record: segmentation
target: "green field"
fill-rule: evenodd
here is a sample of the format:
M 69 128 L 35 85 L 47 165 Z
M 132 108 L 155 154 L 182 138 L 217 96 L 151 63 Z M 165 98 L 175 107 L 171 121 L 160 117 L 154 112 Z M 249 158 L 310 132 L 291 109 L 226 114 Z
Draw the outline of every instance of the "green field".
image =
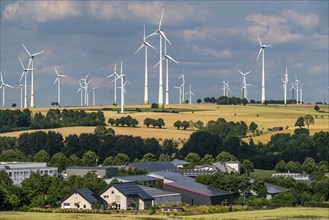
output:
M 275 170 L 268 170 L 254 169 L 254 173 L 253 171 L 250 175 L 252 178 L 261 177 L 271 177 L 274 172 L 275 174 Z
M 170 216 L 148 215 L 141 215 L 137 214 L 125 215 L 103 214 L 94 214 L 72 213 L 51 213 L 29 212 L 0 212 L 0 220 L 19 220 L 23 219 L 34 220 L 79 220 L 97 220 L 120 219 L 124 220 L 135 219 L 146 219 L 150 220 L 165 219 L 212 219 L 224 220 L 262 219 L 270 220 L 277 219 L 283 220 L 298 219 L 298 220 L 315 219 L 324 220 L 329 218 L 329 209 L 321 208 L 313 208 L 300 207 L 296 208 L 281 208 L 269 210 L 249 211 L 237 212 L 214 214 L 203 215 L 183 216 Z

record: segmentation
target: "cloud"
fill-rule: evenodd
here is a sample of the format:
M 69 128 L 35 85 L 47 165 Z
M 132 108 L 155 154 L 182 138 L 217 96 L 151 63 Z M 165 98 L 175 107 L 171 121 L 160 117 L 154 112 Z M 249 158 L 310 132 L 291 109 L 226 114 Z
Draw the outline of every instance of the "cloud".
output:
M 286 10 L 282 13 L 285 18 L 298 25 L 307 28 L 313 28 L 318 25 L 320 18 L 319 20 L 319 16 L 313 13 L 307 13 L 305 14 L 299 13 L 293 10 L 289 9 L 290 10 Z
M 329 65 L 328 63 L 326 64 L 318 65 L 310 67 L 307 72 L 311 74 L 311 75 L 322 74 L 328 74 L 329 70 Z
M 328 35 L 316 34 L 313 35 L 309 37 L 309 38 L 314 46 L 316 46 L 316 47 L 328 50 L 329 46 L 329 40 Z
M 68 17 L 76 16 L 80 14 L 80 11 L 76 2 L 72 1 L 18 1 L 18 2 L 7 4 L 4 9 L 3 14 L 5 20 L 10 21 L 15 21 L 21 23 L 28 24 L 29 22 L 44 23 L 48 21 L 62 19 Z
M 255 43 L 258 41 L 256 35 L 257 33 L 261 36 L 263 44 L 280 44 L 289 42 L 296 41 L 303 39 L 303 36 L 297 33 L 292 33 L 290 26 L 286 24 L 287 20 L 281 17 L 276 15 L 268 16 L 257 14 L 249 15 L 244 19 L 254 23 L 246 29 L 249 34 L 249 39 Z
M 232 53 L 231 51 L 227 50 L 217 50 L 210 48 L 205 48 L 199 47 L 195 45 L 192 48 L 199 54 L 201 55 L 214 57 L 225 58 L 231 57 Z

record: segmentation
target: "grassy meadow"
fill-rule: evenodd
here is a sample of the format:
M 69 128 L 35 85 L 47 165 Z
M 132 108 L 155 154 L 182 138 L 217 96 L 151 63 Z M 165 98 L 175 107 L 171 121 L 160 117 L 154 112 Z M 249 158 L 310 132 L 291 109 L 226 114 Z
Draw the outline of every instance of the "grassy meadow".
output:
M 242 220 L 255 219 L 262 220 L 260 219 L 269 220 L 277 219 L 284 220 L 290 220 L 294 219 L 303 220 L 323 220 L 328 219 L 329 215 L 329 210 L 324 208 L 291 207 L 289 208 L 281 208 L 269 210 L 245 211 L 202 215 L 182 216 L 175 216 L 153 215 L 141 215 L 132 213 L 127 215 L 107 214 L 96 214 L 74 213 L 52 213 L 30 212 L 0 212 L 0 220 L 19 220 L 23 219 L 44 220 L 109 220 L 116 219 L 125 220 L 138 219 L 155 220 L 186 219 L 190 219 L 199 220 L 203 219 L 230 220 Z
M 321 110 L 326 111 L 322 113 L 316 112 L 313 105 L 267 105 L 269 106 L 258 105 L 236 106 L 232 105 L 228 106 L 223 105 L 197 104 L 192 105 L 170 105 L 165 108 L 170 110 L 171 108 L 180 112 L 178 113 L 152 112 L 149 106 L 138 105 L 126 106 L 127 109 L 141 108 L 143 112 L 126 111 L 125 115 L 130 115 L 138 120 L 139 124 L 137 128 L 119 127 L 112 127 L 117 134 L 140 136 L 143 138 L 148 138 L 153 137 L 159 139 L 164 139 L 187 140 L 193 131 L 191 130 L 177 130 L 173 125 L 174 121 L 181 120 L 194 121 L 201 120 L 205 124 L 211 120 L 216 120 L 221 117 L 229 121 L 244 121 L 248 124 L 253 121 L 258 124 L 258 129 L 263 131 L 263 135 L 253 137 L 255 144 L 259 141 L 265 143 L 269 140 L 272 135 L 279 132 L 268 132 L 267 129 L 280 126 L 284 128 L 289 127 L 288 129 L 280 132 L 286 132 L 293 133 L 296 119 L 300 116 L 304 116 L 308 114 L 312 115 L 315 119 L 315 124 L 310 126 L 310 133 L 313 134 L 316 132 L 329 130 L 328 117 L 329 117 L 328 106 L 320 105 Z M 92 132 L 95 127 L 68 127 L 70 128 L 44 129 L 45 131 L 52 130 L 59 132 L 66 136 L 70 134 L 80 134 L 84 132 Z M 166 124 L 163 129 L 153 128 L 146 128 L 143 124 L 144 118 L 163 118 Z M 109 118 L 118 118 L 122 116 L 115 111 L 103 111 L 107 122 Z M 24 132 L 34 132 L 32 131 L 19 131 L 0 134 L 3 136 L 18 136 Z M 99 110 L 103 108 L 118 108 L 111 106 L 103 106 L 101 107 L 87 107 L 85 111 Z M 39 111 L 45 114 L 49 108 L 36 108 L 32 111 L 37 112 Z M 71 109 L 80 109 L 80 107 L 75 107 Z

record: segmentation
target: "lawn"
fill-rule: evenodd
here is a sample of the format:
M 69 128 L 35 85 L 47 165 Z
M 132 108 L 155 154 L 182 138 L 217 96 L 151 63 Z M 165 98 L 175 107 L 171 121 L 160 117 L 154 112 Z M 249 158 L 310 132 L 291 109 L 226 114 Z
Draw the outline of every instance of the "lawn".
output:
M 29 212 L 0 212 L 0 220 L 19 220 L 23 219 L 44 220 L 96 220 L 123 219 L 121 220 L 140 219 L 156 220 L 167 219 L 205 219 L 232 220 L 263 219 L 270 220 L 277 219 L 284 220 L 293 219 L 304 220 L 309 219 L 315 220 L 317 219 L 322 220 L 328 219 L 329 215 L 329 210 L 324 208 L 313 208 L 299 207 L 295 208 L 292 207 L 288 208 L 281 208 L 270 210 L 248 211 L 213 214 L 204 215 L 182 216 L 175 216 L 175 217 L 155 215 L 143 215 L 133 214 L 129 215 L 101 214 L 94 214 L 72 213 L 51 213 Z
M 271 177 L 274 172 L 275 174 L 275 170 L 267 170 L 255 169 L 254 172 L 253 172 L 249 175 L 253 178 L 260 177 Z
M 229 106 L 204 104 L 195 104 L 193 105 L 171 105 L 167 106 L 168 109 L 172 108 L 181 112 L 178 113 L 149 112 L 149 106 L 137 105 L 127 106 L 127 109 L 132 110 L 137 108 L 141 108 L 143 112 L 137 112 L 133 111 L 124 113 L 130 115 L 139 121 L 139 127 L 135 128 L 119 127 L 112 127 L 117 134 L 140 136 L 143 138 L 148 138 L 153 137 L 159 139 L 164 139 L 187 140 L 193 131 L 191 130 L 177 130 L 173 125 L 176 120 L 196 121 L 200 120 L 205 124 L 211 120 L 216 120 L 219 118 L 224 118 L 228 121 L 245 121 L 248 125 L 253 121 L 258 124 L 258 129 L 265 133 L 259 136 L 253 137 L 255 143 L 261 142 L 266 143 L 272 135 L 279 132 L 268 132 L 268 128 L 278 127 L 289 128 L 280 132 L 284 132 L 293 133 L 296 119 L 307 114 L 313 115 L 315 119 L 315 124 L 310 126 L 310 134 L 320 131 L 329 131 L 328 118 L 329 116 L 327 106 L 320 105 L 321 110 L 325 110 L 327 112 L 320 113 L 315 111 L 313 105 L 290 105 L 286 106 L 280 105 L 267 105 L 269 106 L 257 105 L 238 106 L 233 105 Z M 44 131 L 52 130 L 59 132 L 66 136 L 69 134 L 80 134 L 83 132 L 92 132 L 95 127 L 72 127 L 70 128 L 48 129 Z M 163 118 L 166 124 L 164 129 L 150 128 L 146 128 L 143 124 L 144 118 L 155 118 L 153 119 Z M 118 118 L 122 116 L 115 111 L 103 111 L 107 122 L 109 118 Z M 87 107 L 86 110 L 90 111 L 105 108 L 118 108 L 113 106 Z M 20 132 L 12 132 L 0 134 L 2 136 L 18 136 L 25 131 Z M 37 108 L 32 111 L 39 111 L 45 114 L 49 108 Z M 71 109 L 82 109 L 79 107 L 75 107 Z M 248 141 L 249 137 L 243 140 Z

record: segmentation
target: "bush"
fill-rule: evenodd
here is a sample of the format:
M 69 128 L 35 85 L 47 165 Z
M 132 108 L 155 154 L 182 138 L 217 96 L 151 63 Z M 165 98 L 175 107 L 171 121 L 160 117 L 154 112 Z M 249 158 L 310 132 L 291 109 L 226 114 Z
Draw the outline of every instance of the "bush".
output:
M 325 208 L 329 208 L 329 203 L 321 202 L 311 201 L 309 202 L 305 202 L 304 205 L 306 207 L 314 207 Z

